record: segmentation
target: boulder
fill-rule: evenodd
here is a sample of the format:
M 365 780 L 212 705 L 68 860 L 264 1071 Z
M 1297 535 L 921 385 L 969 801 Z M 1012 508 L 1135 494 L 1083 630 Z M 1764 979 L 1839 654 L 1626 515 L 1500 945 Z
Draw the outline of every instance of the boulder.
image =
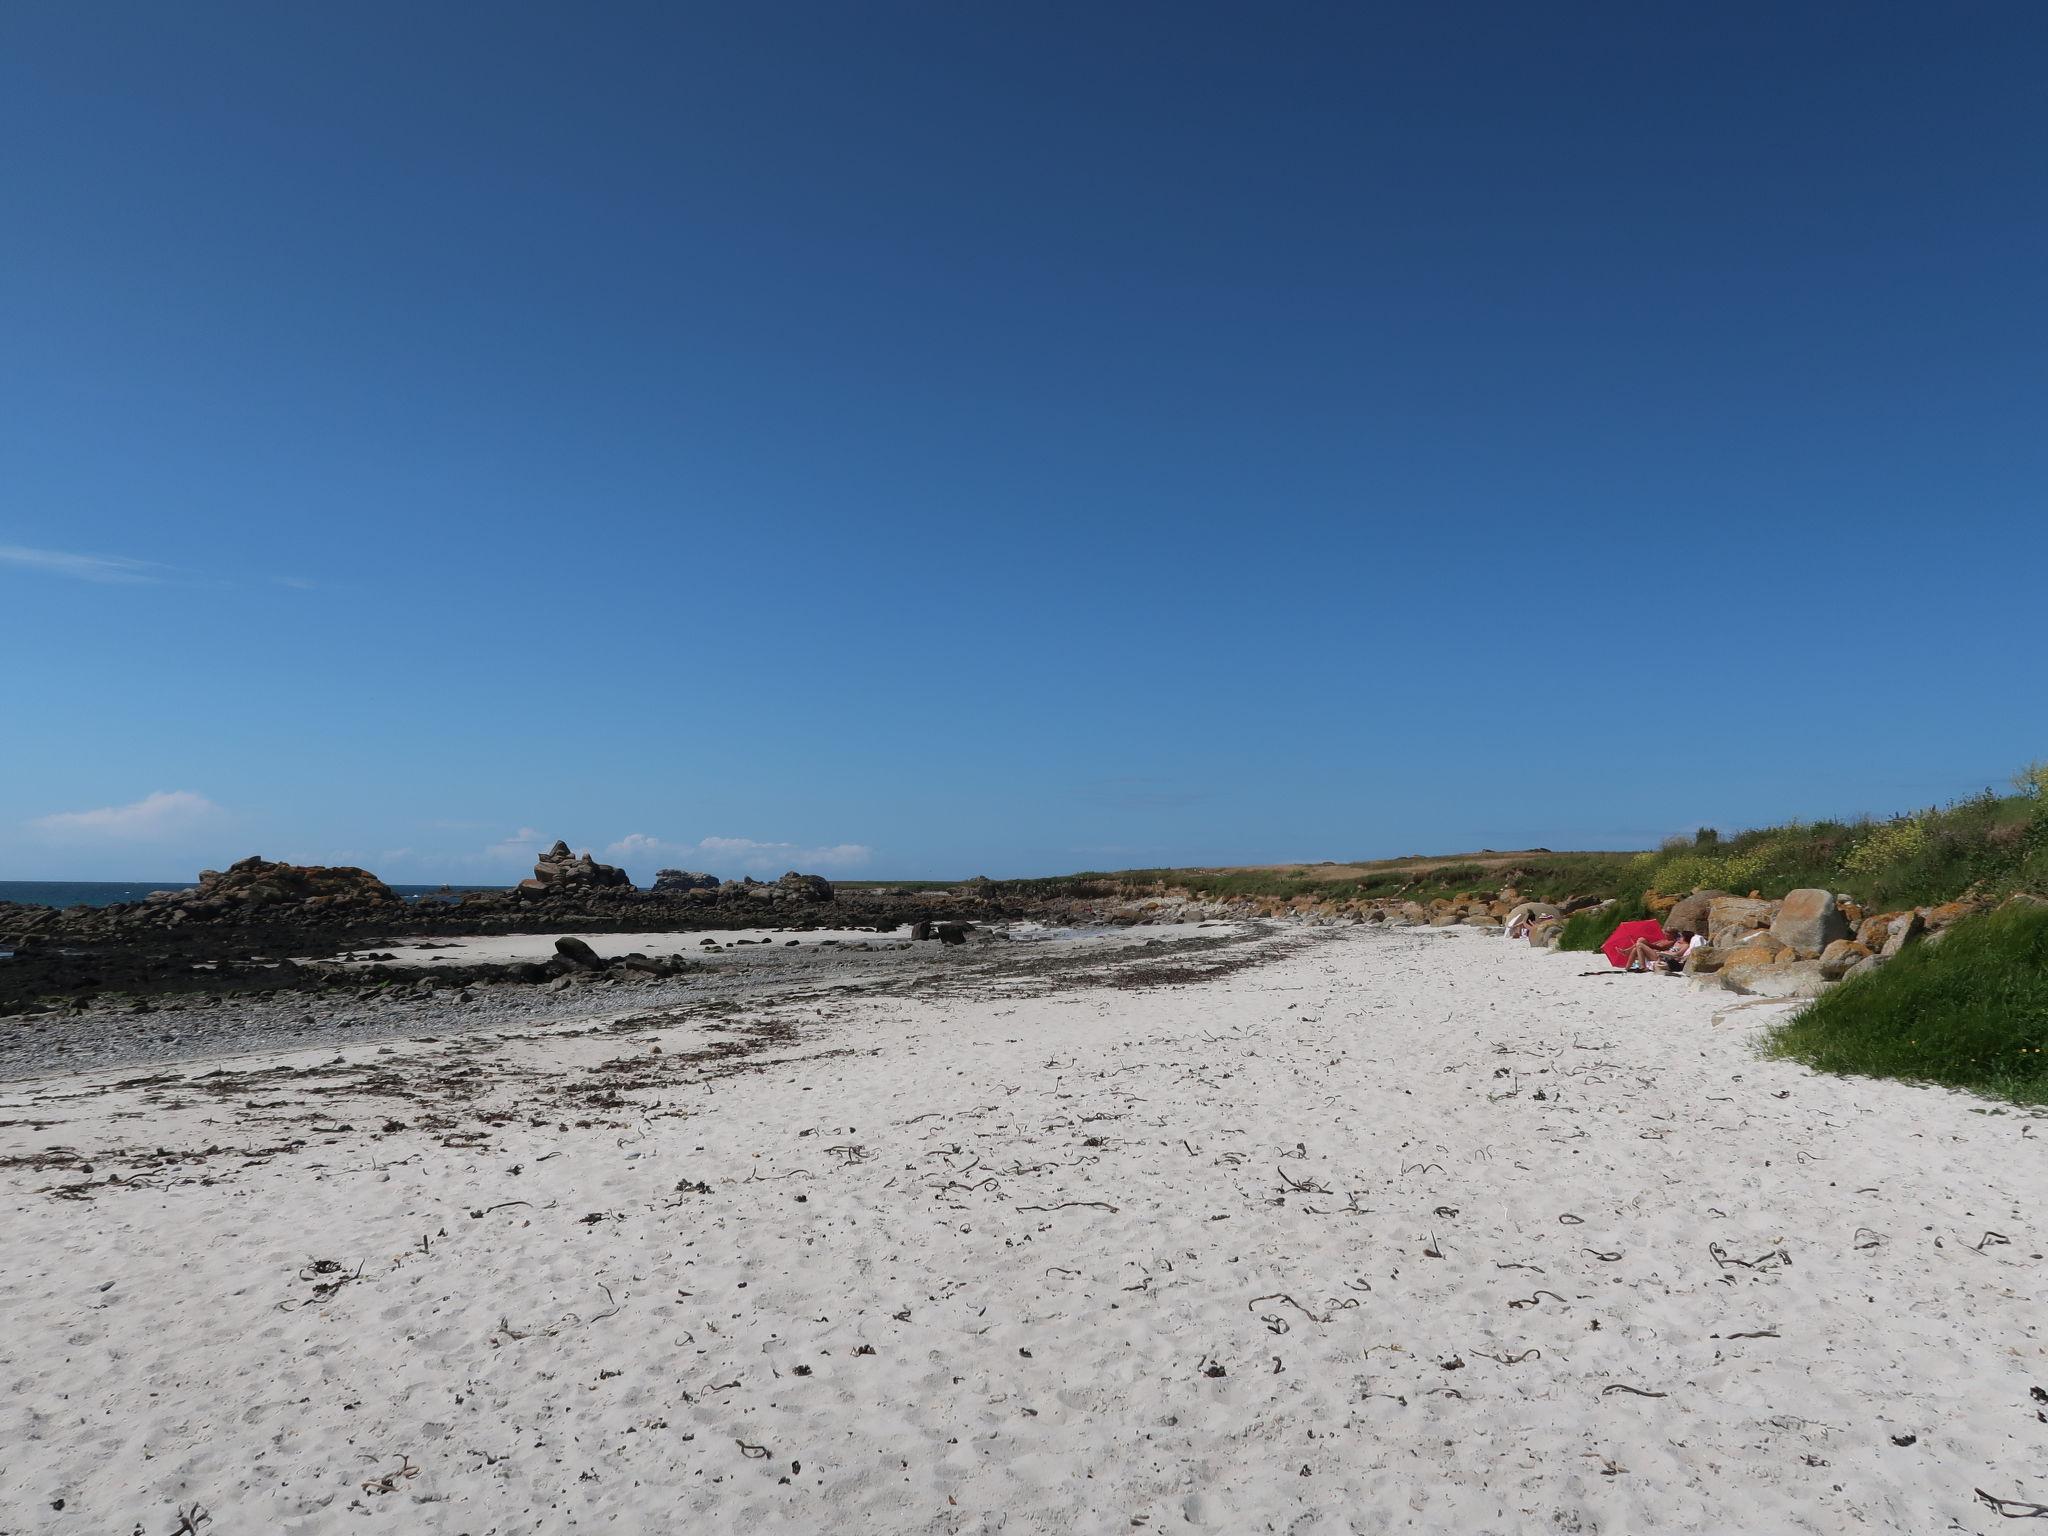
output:
M 1910 942 L 1925 932 L 1925 921 L 1918 909 L 1895 915 L 1887 928 L 1883 945 L 1878 952 L 1883 959 L 1893 958 Z
M 1670 911 L 1677 903 L 1680 898 L 1676 896 L 1664 895 L 1653 890 L 1645 893 L 1643 900 L 1646 911 L 1653 916 L 1661 916 Z M 1667 932 L 1671 925 L 1667 922 Z
M 1819 959 L 1801 959 L 1760 969 L 1722 969 L 1722 986 L 1730 990 L 1753 996 L 1769 998 L 1816 998 L 1832 983 L 1823 973 Z
M 1899 913 L 1882 913 L 1868 916 L 1859 924 L 1855 935 L 1858 942 L 1875 952 L 1881 949 L 1893 922 L 1905 914 Z
M 815 902 L 832 902 L 835 898 L 835 890 L 831 883 L 820 876 L 789 871 L 776 881 L 777 894 L 787 899 Z
M 1709 904 L 1716 898 L 1726 896 L 1725 892 L 1717 890 L 1696 890 L 1676 902 L 1663 920 L 1668 932 L 1708 933 Z
M 651 890 L 657 893 L 668 894 L 679 894 L 699 890 L 716 891 L 721 883 L 718 876 L 712 874 L 671 869 L 663 869 L 657 871 Z
M 1733 896 L 1712 897 L 1708 904 L 1708 924 L 1706 932 L 1710 942 L 1716 946 L 1731 949 L 1750 934 L 1768 928 L 1775 913 L 1775 904 L 1767 901 Z
M 605 968 L 606 962 L 583 939 L 572 936 L 561 936 L 554 941 L 557 956 L 571 965 L 583 970 L 600 970 Z
M 1967 897 L 1925 909 L 1924 914 L 1925 925 L 1930 933 L 1941 931 L 1964 918 L 1981 912 L 1989 906 L 1989 902 L 1981 899 Z
M 1730 990 L 1741 992 L 1754 992 L 1754 979 L 1765 973 L 1798 962 L 1794 952 L 1766 934 L 1760 934 L 1728 952 L 1718 970 L 1723 985 Z
M 574 856 L 565 841 L 559 840 L 537 860 L 533 880 L 520 883 L 523 889 L 538 889 L 549 892 L 571 889 L 613 888 L 632 889 L 632 881 L 622 868 L 597 863 L 588 851 Z
M 1828 980 L 1839 980 L 1862 960 L 1871 957 L 1873 952 L 1858 941 L 1844 938 L 1831 941 L 1819 957 L 1821 972 Z
M 1830 943 L 1849 937 L 1850 929 L 1832 893 L 1814 887 L 1789 891 L 1769 925 L 1772 935 L 1796 951 L 1800 959 L 1817 959 Z
M 1524 920 L 1532 922 L 1546 921 L 1561 917 L 1560 909 L 1552 904 L 1540 902 L 1522 902 L 1505 911 L 1501 919 L 1504 925 L 1511 928 Z
M 1685 975 L 1713 974 L 1719 972 L 1727 957 L 1723 952 L 1708 944 L 1696 944 L 1689 949 L 1682 968 Z

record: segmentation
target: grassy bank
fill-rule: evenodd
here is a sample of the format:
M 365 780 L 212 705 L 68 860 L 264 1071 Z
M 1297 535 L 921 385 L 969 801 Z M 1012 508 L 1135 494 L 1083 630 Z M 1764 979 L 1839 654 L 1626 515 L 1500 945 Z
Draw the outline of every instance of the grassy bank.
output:
M 1632 855 L 1626 853 L 1529 851 L 1506 853 L 1486 850 L 1463 855 L 1233 868 L 1149 868 L 1000 883 L 1003 889 L 1022 893 L 1100 897 L 1184 889 L 1206 898 L 1265 897 L 1288 900 L 1303 896 L 1336 902 L 1427 900 L 1493 891 L 1510 884 L 1532 899 L 1561 900 L 1572 894 L 1608 892 L 1626 877 Z
M 1844 982 L 1807 1007 L 1768 1037 L 1765 1054 L 1806 1064 L 1824 1072 L 1898 1078 L 1972 1090 L 2026 1104 L 2048 1104 L 2048 907 L 2013 906 L 1959 923 L 1938 942 L 1909 947 L 1878 971 Z
M 1942 903 L 1972 891 L 1996 895 L 2019 890 L 2048 891 L 2048 764 L 2034 764 L 2015 775 L 2012 793 L 1986 792 L 1942 806 L 1880 820 L 1793 822 L 1723 836 L 1711 828 L 1645 852 L 1554 852 L 1547 849 L 1245 868 L 1134 869 L 1001 884 L 1019 894 L 1109 897 L 1184 889 L 1203 897 L 1319 898 L 1336 903 L 1458 898 L 1514 886 L 1525 898 L 1558 902 L 1584 895 L 1625 898 L 1632 910 L 1648 890 L 1677 895 L 1704 888 L 1776 897 L 1802 886 L 1849 892 L 1873 910 Z M 1593 948 L 1619 918 L 1610 912 L 1605 929 L 1582 947 Z

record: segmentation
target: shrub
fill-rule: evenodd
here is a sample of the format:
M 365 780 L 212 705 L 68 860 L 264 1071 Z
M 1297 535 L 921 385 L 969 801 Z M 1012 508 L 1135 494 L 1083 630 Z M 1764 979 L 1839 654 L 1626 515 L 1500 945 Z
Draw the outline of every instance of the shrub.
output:
M 1842 860 L 1840 868 L 1848 876 L 1867 876 L 1877 874 L 1889 865 L 1904 863 L 1917 859 L 1925 852 L 1928 840 L 1926 824 L 1917 817 L 1903 816 L 1873 827 Z
M 1923 1081 L 1978 1091 L 2025 1103 L 2048 1103 L 2048 907 L 2013 905 L 1957 924 L 1939 942 L 1911 945 L 1880 969 L 1850 979 L 1824 995 L 1777 1029 L 1765 1042 L 1765 1054 L 1800 1061 L 1822 1071 Z
M 1561 931 L 1558 948 L 1570 951 L 1597 951 L 1619 923 L 1651 917 L 1644 901 L 1644 893 L 1639 890 L 1619 896 L 1611 907 L 1582 909 L 1567 919 Z

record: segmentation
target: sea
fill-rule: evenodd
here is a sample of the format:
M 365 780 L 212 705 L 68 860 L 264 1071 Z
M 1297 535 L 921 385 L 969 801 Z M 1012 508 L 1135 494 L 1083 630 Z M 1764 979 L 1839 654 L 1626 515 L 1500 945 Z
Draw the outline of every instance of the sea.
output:
M 141 901 L 155 891 L 191 889 L 192 881 L 86 882 L 0 881 L 0 902 L 60 907 L 83 906 L 105 906 Z M 392 885 L 393 893 L 414 901 L 424 897 L 459 895 L 470 890 L 499 889 L 503 887 L 423 885 Z

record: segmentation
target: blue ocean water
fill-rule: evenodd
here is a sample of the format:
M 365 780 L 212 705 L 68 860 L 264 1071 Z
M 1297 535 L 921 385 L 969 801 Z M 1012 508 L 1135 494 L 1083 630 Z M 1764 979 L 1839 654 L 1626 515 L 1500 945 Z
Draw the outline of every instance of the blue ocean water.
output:
M 190 889 L 194 881 L 153 882 L 68 882 L 0 881 L 0 902 L 65 907 L 77 905 L 104 906 L 144 900 L 152 891 Z M 494 889 L 498 887 L 419 885 L 394 885 L 390 888 L 397 894 L 412 899 L 445 893 L 460 894 L 466 890 Z

